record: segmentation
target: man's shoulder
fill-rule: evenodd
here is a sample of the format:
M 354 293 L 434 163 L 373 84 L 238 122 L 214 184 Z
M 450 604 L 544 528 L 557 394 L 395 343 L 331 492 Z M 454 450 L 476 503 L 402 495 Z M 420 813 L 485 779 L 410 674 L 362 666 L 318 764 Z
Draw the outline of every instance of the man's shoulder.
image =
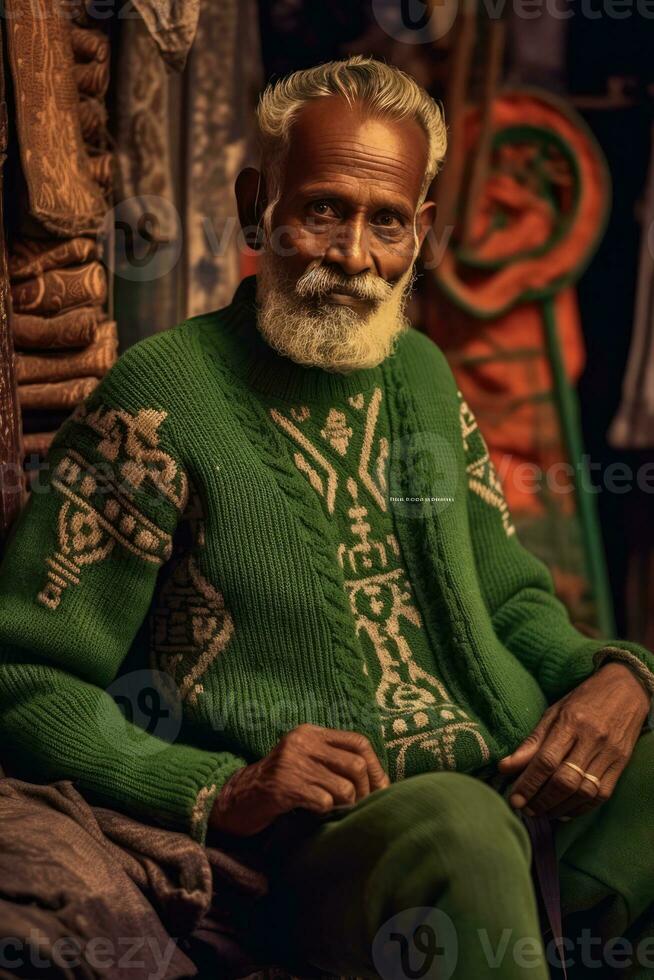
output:
M 131 399 L 142 400 L 155 394 L 161 398 L 183 394 L 185 387 L 197 384 L 198 370 L 202 355 L 202 335 L 214 329 L 219 325 L 222 309 L 181 321 L 173 327 L 153 334 L 127 348 L 120 356 L 102 383 L 103 393 L 120 398 L 128 394 Z
M 412 326 L 406 332 L 402 337 L 398 353 L 407 371 L 422 373 L 428 372 L 432 378 L 456 387 L 456 383 L 448 360 L 441 349 L 429 336 Z

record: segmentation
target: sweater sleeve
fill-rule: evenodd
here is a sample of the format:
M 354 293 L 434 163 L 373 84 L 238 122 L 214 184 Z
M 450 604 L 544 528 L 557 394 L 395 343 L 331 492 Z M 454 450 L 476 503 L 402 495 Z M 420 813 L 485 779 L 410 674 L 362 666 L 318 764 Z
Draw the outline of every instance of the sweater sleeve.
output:
M 555 595 L 552 579 L 547 567 L 519 543 L 497 474 L 491 461 L 485 441 L 472 411 L 459 393 L 462 434 L 465 455 L 469 519 L 476 568 L 484 599 L 491 616 L 496 635 L 537 680 L 550 703 L 562 697 L 610 659 L 625 662 L 650 691 L 654 690 L 654 655 L 639 645 L 624 641 L 611 641 L 587 638 L 572 626 L 566 608 Z
M 227 751 L 208 751 L 180 741 L 181 707 L 174 683 L 160 685 L 167 676 L 140 672 L 117 676 L 151 602 L 159 569 L 171 552 L 172 534 L 187 501 L 187 476 L 175 452 L 166 410 L 143 397 L 143 387 L 130 369 L 132 351 L 123 356 L 100 386 L 62 427 L 53 443 L 46 464 L 10 537 L 0 569 L 0 741 L 6 754 L 35 781 L 70 779 L 115 809 L 183 831 L 203 843 L 213 797 L 245 760 Z

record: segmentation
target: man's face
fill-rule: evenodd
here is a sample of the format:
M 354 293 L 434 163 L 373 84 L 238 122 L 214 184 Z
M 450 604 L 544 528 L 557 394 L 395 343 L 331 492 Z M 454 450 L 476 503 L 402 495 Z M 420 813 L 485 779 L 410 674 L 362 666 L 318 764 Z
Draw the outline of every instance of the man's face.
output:
M 397 282 L 413 264 L 415 252 L 416 211 L 427 162 L 427 137 L 415 121 L 395 122 L 372 118 L 360 107 L 351 108 L 344 100 L 333 97 L 316 100 L 303 110 L 294 126 L 284 175 L 282 197 L 275 211 L 272 231 L 282 247 L 289 246 L 289 254 L 283 258 L 288 275 L 296 280 L 317 260 L 331 265 L 345 276 L 373 274 L 391 283 Z
M 280 198 L 270 219 L 259 277 L 260 329 L 269 342 L 282 353 L 303 364 L 341 371 L 377 365 L 391 352 L 396 337 L 408 326 L 403 311 L 410 289 L 415 259 L 433 216 L 433 203 L 417 208 L 428 156 L 428 140 L 419 124 L 411 120 L 398 122 L 371 117 L 362 107 L 351 107 L 342 98 L 328 97 L 307 104 L 293 126 L 289 151 L 285 164 Z

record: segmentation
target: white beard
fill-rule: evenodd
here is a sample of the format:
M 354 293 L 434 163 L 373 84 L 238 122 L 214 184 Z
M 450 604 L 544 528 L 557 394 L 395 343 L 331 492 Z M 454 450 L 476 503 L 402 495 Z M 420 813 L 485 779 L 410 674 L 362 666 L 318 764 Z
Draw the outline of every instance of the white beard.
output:
M 411 326 L 404 311 L 415 280 L 414 263 L 393 288 L 378 277 L 370 275 L 351 278 L 363 282 L 371 295 L 387 297 L 378 301 L 370 313 L 362 314 L 353 308 L 327 303 L 305 291 L 306 298 L 299 294 L 295 283 L 289 284 L 282 260 L 267 246 L 263 252 L 257 279 L 257 298 L 259 306 L 258 329 L 270 346 L 282 355 L 303 366 L 319 367 L 328 371 L 346 374 L 356 370 L 376 367 L 394 352 L 398 338 Z M 326 269 L 322 263 L 313 263 L 308 274 Z

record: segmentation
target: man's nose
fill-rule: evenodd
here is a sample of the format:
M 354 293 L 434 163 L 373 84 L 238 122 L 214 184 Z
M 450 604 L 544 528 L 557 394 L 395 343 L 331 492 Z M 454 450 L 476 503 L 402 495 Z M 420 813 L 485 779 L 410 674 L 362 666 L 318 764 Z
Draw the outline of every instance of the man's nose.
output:
M 346 275 L 356 275 L 372 270 L 373 262 L 369 250 L 369 238 L 367 226 L 362 222 L 352 222 L 339 225 L 334 231 L 325 258 L 327 262 L 339 266 Z

